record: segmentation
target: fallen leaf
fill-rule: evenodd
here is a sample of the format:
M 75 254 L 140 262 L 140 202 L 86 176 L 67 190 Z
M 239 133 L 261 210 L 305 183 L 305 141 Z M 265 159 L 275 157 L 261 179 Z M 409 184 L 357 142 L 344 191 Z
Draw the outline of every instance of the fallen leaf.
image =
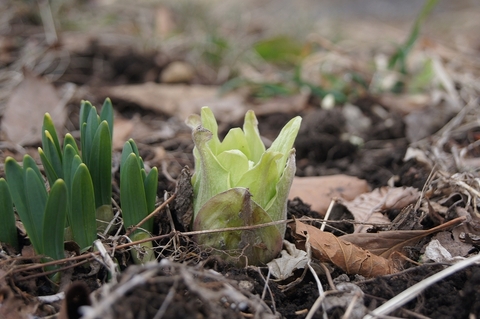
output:
M 54 86 L 43 78 L 26 71 L 23 80 L 14 90 L 8 99 L 2 121 L 2 129 L 6 134 L 11 142 L 20 145 L 30 145 L 35 144 L 41 141 L 41 136 L 42 120 L 45 113 L 49 112 L 58 130 L 62 129 L 66 119 L 65 102 L 60 99 Z
M 393 253 L 402 251 L 400 250 L 407 245 L 411 245 L 428 235 L 444 230 L 457 225 L 466 220 L 466 217 L 459 217 L 443 224 L 427 230 L 401 230 L 383 231 L 376 233 L 358 233 L 345 235 L 340 237 L 344 241 L 349 242 L 365 249 L 376 255 L 386 258 L 390 258 Z
M 451 262 L 453 259 L 452 255 L 451 255 L 445 247 L 443 247 L 439 241 L 435 239 L 432 239 L 425 248 L 425 252 L 421 259 L 424 261 L 429 261 L 427 260 L 433 261 L 438 263 Z
M 355 177 L 344 175 L 331 175 L 333 176 L 299 177 L 295 177 L 289 194 L 289 200 L 297 197 L 301 198 L 303 202 L 310 204 L 312 210 L 316 211 L 323 215 L 324 215 L 333 198 L 342 198 L 346 200 L 352 200 L 359 195 L 369 191 L 368 183 L 364 180 L 361 180 Z
M 389 187 L 381 187 L 383 188 L 378 188 L 369 193 L 363 194 L 350 201 L 340 200 L 336 205 L 343 205 L 351 212 L 355 219 L 360 224 L 355 224 L 355 233 L 366 232 L 366 230 L 374 224 L 383 224 L 391 222 L 383 213 L 388 210 L 395 209 L 400 210 L 412 203 L 416 202 L 420 195 L 418 190 L 412 187 L 399 187 L 395 188 Z
M 117 150 L 122 149 L 122 148 L 124 144 L 129 138 L 134 128 L 134 124 L 130 120 L 122 118 L 123 117 L 117 116 L 116 116 L 114 120 L 114 126 L 112 142 L 113 149 Z
M 210 107 L 219 121 L 230 122 L 243 118 L 247 110 L 247 106 L 243 103 L 244 97 L 238 94 L 232 93 L 223 96 L 219 96 L 217 86 L 172 84 L 158 84 L 149 82 L 144 84 L 134 85 L 125 85 L 112 87 L 104 89 L 105 93 L 115 99 L 120 99 L 134 103 L 145 109 L 151 110 L 155 112 L 177 117 L 184 120 L 191 114 L 200 112 L 201 107 L 206 106 Z
M 394 273 L 398 271 L 392 259 L 388 259 L 375 255 L 368 251 L 363 249 L 328 232 L 324 232 L 319 229 L 296 220 L 291 225 L 298 243 L 301 247 L 304 246 L 308 235 L 308 241 L 311 246 L 313 256 L 323 262 L 329 262 L 334 264 L 342 269 L 348 274 L 358 274 L 367 277 L 375 277 Z
M 299 112 L 305 108 L 310 94 L 306 91 L 290 97 L 274 98 L 254 104 L 248 101 L 248 92 L 240 90 L 236 91 L 232 91 L 227 94 L 220 95 L 219 86 L 173 84 L 160 84 L 149 82 L 144 84 L 134 85 L 126 85 L 104 88 L 104 94 L 109 96 L 113 99 L 119 99 L 134 103 L 145 109 L 171 116 L 175 116 L 183 121 L 190 115 L 195 113 L 199 114 L 202 106 L 209 106 L 215 115 L 218 121 L 222 123 L 231 123 L 243 119 L 246 112 L 250 109 L 254 110 L 257 115 L 266 115 L 278 112 L 294 113 Z
M 452 257 L 458 257 L 456 256 L 464 257 L 474 248 L 473 245 L 459 241 L 452 237 L 452 232 L 448 232 L 444 231 L 445 232 L 440 232 L 433 237 L 433 239 L 438 240 L 441 245 L 450 253 Z
M 281 251 L 281 257 L 274 259 L 267 264 L 272 275 L 279 280 L 284 280 L 288 278 L 293 275 L 293 271 L 297 269 L 303 269 L 308 262 L 308 258 L 307 253 L 303 250 L 297 249 L 294 244 L 284 240 L 284 247 L 286 248 Z

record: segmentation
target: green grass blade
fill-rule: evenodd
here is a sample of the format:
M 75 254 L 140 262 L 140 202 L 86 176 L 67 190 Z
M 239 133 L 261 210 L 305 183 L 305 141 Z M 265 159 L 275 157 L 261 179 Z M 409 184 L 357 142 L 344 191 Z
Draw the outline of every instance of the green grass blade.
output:
M 47 177 L 49 184 L 49 185 L 53 185 L 55 181 L 59 178 L 53 167 L 51 163 L 48 159 L 42 148 L 39 147 L 38 150 L 39 155 L 44 168 L 45 173 Z
M 83 158 L 85 158 L 85 152 L 89 153 L 88 152 L 86 145 L 87 137 L 86 139 L 87 131 L 87 122 L 90 112 L 93 107 L 90 102 L 86 101 L 82 101 L 81 104 L 79 120 L 80 135 L 82 154 Z
M 138 163 L 139 161 L 140 168 L 144 168 L 143 160 L 141 158 L 139 154 L 139 151 L 137 146 L 133 139 L 129 139 L 127 142 L 126 141 L 122 150 L 121 163 L 124 163 L 129 155 L 133 152 L 137 157 Z
M 70 223 L 74 238 L 82 249 L 91 246 L 96 237 L 95 199 L 93 185 L 88 169 L 85 164 L 81 163 L 73 177 L 72 190 L 72 197 Z
M 26 202 L 25 188 L 24 181 L 24 174 L 23 169 L 12 157 L 7 157 L 5 163 L 5 172 L 7 183 L 9 187 L 11 196 L 14 204 L 22 222 L 29 225 L 34 225 L 33 221 L 30 220 L 30 216 Z
M 51 188 L 46 204 L 43 222 L 43 251 L 45 255 L 57 260 L 65 257 L 64 250 L 64 235 L 65 223 L 67 208 L 67 191 L 65 182 L 61 179 L 58 179 Z
M 144 181 L 145 192 L 145 196 L 147 205 L 147 210 L 150 214 L 155 208 L 156 199 L 158 186 L 158 169 L 154 166 L 147 176 Z M 153 231 L 153 219 L 150 219 L 143 228 L 151 232 Z
M 64 180 L 66 184 L 67 188 L 67 193 L 70 194 L 72 183 L 73 178 L 72 169 L 73 161 L 75 156 L 79 156 L 77 152 L 72 145 L 68 144 L 64 147 L 64 151 L 63 158 L 64 159 L 63 164 Z M 78 166 L 78 164 L 75 168 L 75 171 Z
M 91 174 L 95 192 L 95 199 L 96 207 L 99 207 L 103 205 L 111 205 L 112 187 L 112 175 L 111 171 L 112 161 L 112 144 L 107 121 L 102 121 L 98 128 L 93 140 L 89 162 L 91 164 L 88 167 Z
M 422 25 L 425 21 L 428 16 L 437 4 L 438 0 L 427 0 L 422 8 L 422 9 L 417 17 L 407 40 L 394 54 L 389 61 L 388 68 L 393 70 L 398 63 L 399 65 L 399 69 L 402 74 L 407 74 L 406 61 L 408 55 L 414 46 L 418 38 L 420 33 L 420 29 Z
M 16 226 L 15 221 L 15 216 L 13 208 L 13 204 L 10 193 L 8 185 L 4 178 L 0 178 L 0 242 L 9 244 L 18 250 L 18 242 Z
M 144 184 L 142 179 L 137 157 L 134 153 L 131 153 L 120 168 L 120 197 L 124 224 L 126 228 L 136 224 L 148 215 L 148 211 L 145 193 Z
M 28 155 L 25 155 L 23 159 L 23 171 L 26 171 L 27 168 L 31 168 L 35 173 L 40 180 L 43 180 L 43 177 L 36 163 L 32 157 Z
M 44 141 L 44 137 L 43 135 L 45 131 L 48 131 L 50 135 L 55 146 L 55 149 L 59 158 L 62 156 L 61 151 L 60 145 L 57 133 L 52 119 L 49 113 L 45 113 L 43 122 L 42 131 L 42 143 L 46 143 Z
M 42 220 L 41 215 L 43 215 L 44 207 L 46 200 L 46 191 L 39 171 L 34 161 L 30 156 L 26 155 L 23 162 L 24 169 L 11 157 L 7 157 L 5 164 L 5 172 L 12 199 L 21 220 L 33 246 L 38 253 L 42 254 L 41 230 Z M 36 196 L 40 198 L 37 203 L 35 200 Z M 25 170 L 30 173 L 28 178 Z M 41 199 L 45 196 L 45 202 Z M 33 207 L 34 211 L 31 210 Z
M 26 200 L 28 211 L 30 216 L 29 221 L 33 222 L 33 224 L 27 226 L 22 218 L 24 225 L 35 249 L 38 254 L 44 254 L 43 245 L 43 225 L 44 213 L 48 195 L 43 181 L 32 168 L 29 167 L 25 169 L 24 181 Z
M 100 121 L 107 121 L 110 131 L 110 139 L 113 139 L 114 115 L 112 103 L 110 99 L 111 98 L 106 98 L 103 104 L 100 115 Z
M 82 142 L 82 159 L 85 164 L 90 167 L 89 161 L 91 157 L 91 151 L 94 137 L 96 133 L 99 126 L 99 117 L 97 114 L 96 108 L 92 107 L 86 123 L 84 123 L 85 127 L 85 134 L 81 136 Z
M 125 142 L 125 143 L 122 150 L 120 166 L 123 166 L 126 161 L 128 157 L 131 153 L 135 153 L 132 147 L 131 138 L 129 141 Z
M 65 135 L 63 147 L 63 152 L 65 152 L 65 148 L 69 145 L 75 150 L 76 154 L 80 154 L 77 144 L 75 140 L 71 134 L 69 133 L 68 133 Z
M 46 157 L 50 163 L 56 174 L 59 178 L 63 178 L 62 163 L 62 157 L 61 150 L 56 148 L 55 142 L 53 136 L 47 131 L 43 131 L 45 138 L 46 139 L 42 139 L 46 142 L 42 145 L 45 153 Z

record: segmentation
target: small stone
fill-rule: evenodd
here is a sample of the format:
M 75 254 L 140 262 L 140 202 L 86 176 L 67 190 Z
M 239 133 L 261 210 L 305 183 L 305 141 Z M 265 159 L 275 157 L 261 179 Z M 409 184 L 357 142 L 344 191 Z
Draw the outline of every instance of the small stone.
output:
M 194 75 L 194 70 L 192 66 L 188 63 L 179 61 L 176 61 L 171 63 L 165 68 L 161 74 L 161 78 L 160 79 L 162 83 L 182 83 L 189 82 L 193 79 Z

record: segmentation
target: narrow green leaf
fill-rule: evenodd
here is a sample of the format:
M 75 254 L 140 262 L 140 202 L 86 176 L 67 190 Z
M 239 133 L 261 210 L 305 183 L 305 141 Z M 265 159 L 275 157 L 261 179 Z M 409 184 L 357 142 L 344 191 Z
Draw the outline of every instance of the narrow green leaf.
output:
M 82 101 L 81 104 L 79 120 L 80 136 L 80 138 L 82 153 L 83 158 L 87 157 L 85 153 L 88 153 L 87 146 L 87 122 L 90 112 L 93 107 L 90 102 L 86 101 Z
M 284 155 L 278 163 L 278 177 L 282 173 L 285 167 L 288 155 L 290 150 L 293 146 L 294 142 L 299 130 L 302 120 L 300 116 L 297 116 L 289 121 L 282 129 L 278 136 L 274 141 L 268 150 L 268 151 L 279 152 Z
M 25 192 L 24 175 L 23 169 L 12 157 L 7 157 L 5 163 L 5 172 L 7 183 L 9 187 L 10 192 L 12 199 L 20 218 L 24 224 L 28 233 L 29 231 L 35 224 L 30 215 L 28 209 Z
M 46 200 L 46 192 L 42 177 L 34 161 L 30 156 L 26 155 L 23 162 L 24 169 L 11 157 L 7 157 L 5 164 L 5 172 L 12 199 L 20 218 L 21 219 L 32 244 L 38 254 L 42 253 L 41 229 L 43 220 L 42 217 Z M 28 177 L 25 169 L 29 172 Z M 35 198 L 39 198 L 36 202 Z
M 28 211 L 31 216 L 30 219 L 34 224 L 29 226 L 30 230 L 27 227 L 24 222 L 25 227 L 35 249 L 38 254 L 44 254 L 43 245 L 43 224 L 45 208 L 47 200 L 47 192 L 43 181 L 32 168 L 29 167 L 25 169 L 24 181 L 26 200 Z
M 88 168 L 92 177 L 95 193 L 95 199 L 96 207 L 99 207 L 103 205 L 111 205 L 112 187 L 112 175 L 111 171 L 112 163 L 112 144 L 107 121 L 102 121 L 99 126 L 93 140 Z
M 114 116 L 113 107 L 110 98 L 106 98 L 103 104 L 101 111 L 100 117 L 100 121 L 104 121 L 103 120 L 107 121 L 110 131 L 110 139 L 113 139 Z
M 25 155 L 23 159 L 23 169 L 25 172 L 27 168 L 31 168 L 35 173 L 38 178 L 43 181 L 43 177 L 36 163 L 32 157 L 28 155 Z
M 80 138 L 84 139 L 84 143 L 82 139 L 82 159 L 85 164 L 90 168 L 92 164 L 89 162 L 91 158 L 92 147 L 94 138 L 100 123 L 99 122 L 99 117 L 97 114 L 96 108 L 92 107 L 90 110 L 90 113 L 87 119 L 87 122 L 83 124 L 86 125 L 85 130 L 85 135 Z
M 291 149 L 288 155 L 288 158 L 285 169 L 282 175 L 276 185 L 276 193 L 269 203 L 264 208 L 268 214 L 274 221 L 281 220 L 285 220 L 287 216 L 287 207 L 288 197 L 295 173 L 296 169 L 295 156 L 295 150 Z M 277 227 L 282 235 L 282 239 L 285 232 L 286 224 L 278 224 Z
M 218 149 L 220 146 L 220 141 L 218 135 L 218 125 L 214 115 L 210 108 L 206 107 L 202 107 L 201 112 L 201 123 L 204 128 L 208 130 L 212 133 L 212 137 L 208 143 L 209 143 L 210 148 L 214 154 L 218 154 Z
M 77 144 L 75 140 L 71 134 L 69 133 L 68 133 L 65 135 L 63 147 L 63 151 L 65 154 L 65 149 L 67 145 L 69 145 L 75 150 L 76 154 L 80 154 Z
M 88 119 L 90 112 L 93 107 L 91 103 L 88 101 L 81 100 L 81 104 L 79 120 L 79 127 L 82 127 L 83 123 L 86 123 Z M 82 134 L 83 136 L 83 131 Z
M 18 242 L 16 226 L 15 221 L 15 216 L 13 208 L 13 204 L 10 193 L 8 185 L 4 178 L 0 178 L 0 242 L 7 243 L 14 247 L 16 249 L 18 249 Z
M 64 235 L 65 223 L 67 208 L 67 191 L 65 183 L 62 179 L 58 179 L 51 188 L 46 204 L 43 222 L 43 248 L 44 254 L 56 260 L 61 259 L 65 257 L 64 250 Z
M 45 173 L 47 177 L 49 184 L 49 185 L 53 185 L 56 180 L 58 179 L 58 175 L 57 174 L 52 166 L 51 162 L 48 160 L 46 155 L 43 150 L 39 146 L 38 151 L 39 155 L 44 168 Z
M 72 191 L 70 224 L 75 241 L 77 242 L 82 249 L 91 245 L 96 238 L 96 222 L 95 211 L 96 213 L 94 190 L 92 180 L 89 171 L 85 164 L 81 163 L 78 167 L 73 177 L 72 187 Z
M 51 135 L 48 131 L 44 131 L 45 137 L 46 135 L 45 144 L 43 145 L 45 153 L 45 154 L 55 172 L 58 177 L 59 178 L 63 178 L 62 161 L 62 157 L 61 150 L 56 149 L 55 143 L 52 136 Z
M 126 228 L 135 225 L 148 215 L 148 210 L 144 186 L 144 183 L 141 176 L 140 168 L 138 164 L 137 156 L 133 153 L 131 153 L 120 168 L 120 197 L 124 224 Z
M 61 155 L 61 150 L 59 141 L 55 126 L 54 125 L 53 121 L 49 113 L 45 113 L 43 123 L 42 129 L 42 133 L 43 135 L 45 131 L 49 132 L 51 139 L 52 140 L 55 147 L 53 148 L 57 151 L 57 156 L 61 159 L 62 153 Z M 42 143 L 46 143 L 44 141 L 44 137 L 42 134 Z
M 121 165 L 123 164 L 131 153 L 134 153 L 137 157 L 137 161 L 139 157 L 140 158 L 139 152 L 137 147 L 136 144 L 133 139 L 128 139 L 130 140 L 126 141 L 123 147 L 122 152 L 121 161 Z M 143 160 L 141 163 L 139 160 L 139 164 L 140 168 L 144 168 L 143 165 Z
M 265 145 L 261 139 L 260 134 L 258 128 L 258 121 L 253 111 L 249 110 L 245 116 L 243 128 L 244 134 L 250 149 L 250 159 L 256 164 L 260 159 L 262 155 L 265 151 Z
M 73 179 L 72 168 L 74 157 L 79 155 L 71 144 L 67 144 L 64 148 L 63 160 L 63 164 L 64 180 L 66 184 L 67 188 L 67 193 L 70 194 Z M 75 168 L 75 172 L 78 166 L 78 164 Z
M 147 210 L 150 214 L 155 208 L 156 199 L 158 186 L 158 171 L 156 167 L 153 167 L 149 173 L 146 177 L 144 181 L 145 191 L 145 196 L 147 204 Z M 151 219 L 145 224 L 149 223 L 143 227 L 150 232 L 154 231 L 153 230 L 153 219 Z

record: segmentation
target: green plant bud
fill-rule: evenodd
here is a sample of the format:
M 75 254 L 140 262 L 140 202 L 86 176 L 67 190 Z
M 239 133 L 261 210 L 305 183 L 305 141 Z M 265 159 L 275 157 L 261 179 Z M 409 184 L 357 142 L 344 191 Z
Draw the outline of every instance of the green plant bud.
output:
M 237 128 L 231 129 L 222 142 L 218 137 L 218 126 L 212 111 L 205 106 L 201 111 L 201 116 L 195 115 L 190 116 L 186 123 L 193 129 L 195 172 L 192 178 L 194 193 L 194 211 L 193 224 L 194 230 L 209 230 L 230 227 L 251 226 L 286 219 L 286 206 L 289 192 L 295 172 L 295 151 L 292 147 L 301 123 L 301 117 L 296 117 L 289 121 L 269 148 L 265 149 L 258 130 L 258 122 L 252 110 L 246 113 L 243 129 Z M 228 253 L 238 260 L 240 264 L 263 264 L 269 261 L 279 253 L 286 226 L 282 224 L 277 226 L 260 228 L 240 232 L 221 232 L 196 237 L 199 243 Z

